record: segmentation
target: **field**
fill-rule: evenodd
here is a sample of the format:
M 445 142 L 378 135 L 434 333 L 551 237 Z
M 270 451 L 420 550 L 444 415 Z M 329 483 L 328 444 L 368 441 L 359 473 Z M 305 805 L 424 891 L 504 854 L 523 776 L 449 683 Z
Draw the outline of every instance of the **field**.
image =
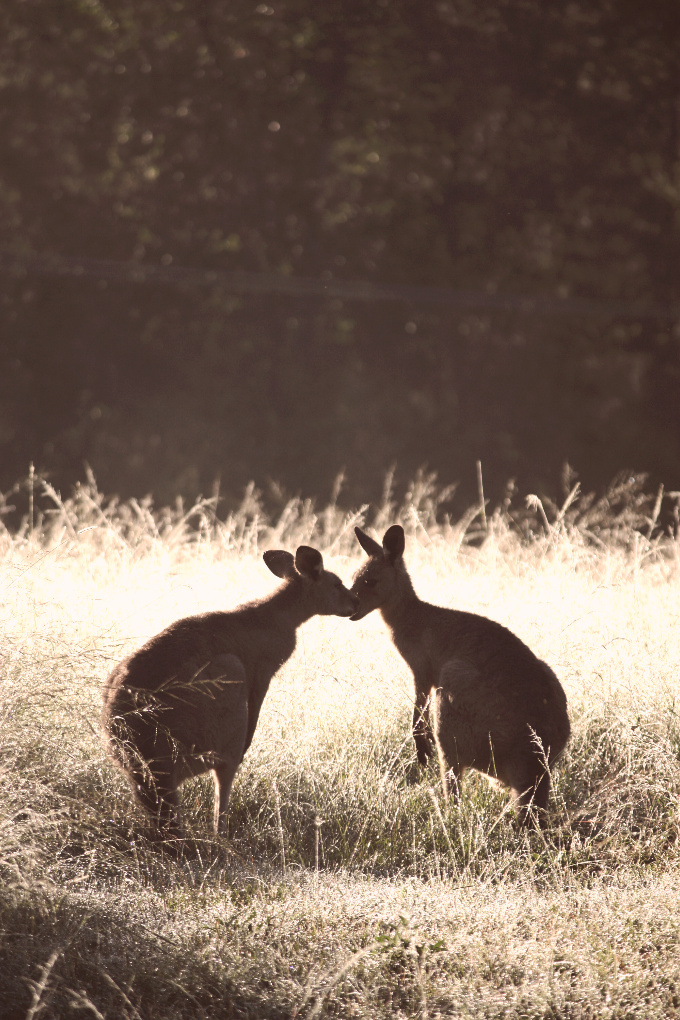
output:
M 4 1020 L 64 1017 L 151 1018 L 476 1017 L 680 1017 L 680 726 L 676 704 L 680 691 L 680 553 L 675 496 L 646 495 L 641 480 L 622 479 L 599 501 L 573 491 L 562 507 L 521 500 L 449 520 L 443 511 L 448 493 L 423 474 L 397 506 L 388 484 L 383 506 L 350 513 L 295 500 L 266 515 L 254 489 L 226 519 L 209 499 L 191 508 L 154 509 L 149 501 L 122 503 L 101 497 L 91 477 L 65 501 L 37 478 L 14 496 L 28 507 L 21 527 L 0 530 L 0 1014 Z M 208 609 L 228 608 L 270 591 L 276 582 L 261 560 L 262 550 L 312 544 L 347 582 L 363 558 L 352 529 L 357 522 L 378 536 L 397 519 L 407 528 L 407 561 L 417 592 L 430 601 L 487 615 L 511 628 L 554 668 L 568 694 L 573 736 L 556 775 L 548 830 L 518 832 L 506 794 L 478 776 L 465 777 L 461 807 L 443 805 L 437 768 L 419 773 L 410 736 L 411 680 L 377 613 L 356 624 L 336 618 L 314 618 L 300 629 L 296 654 L 273 680 L 252 746 L 237 776 L 230 808 L 228 840 L 210 838 L 211 789 L 206 778 L 184 784 L 183 805 L 189 837 L 178 859 L 152 845 L 124 780 L 103 755 L 98 730 L 102 684 L 113 664 L 173 619 Z

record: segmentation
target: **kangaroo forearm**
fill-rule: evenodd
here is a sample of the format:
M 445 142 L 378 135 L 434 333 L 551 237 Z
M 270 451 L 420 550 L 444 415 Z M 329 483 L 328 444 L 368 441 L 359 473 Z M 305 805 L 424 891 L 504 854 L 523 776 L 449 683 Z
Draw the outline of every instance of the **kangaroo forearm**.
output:
M 249 711 L 248 724 L 243 750 L 242 757 L 244 757 L 249 748 L 253 738 L 257 722 L 258 713 L 253 717 Z
M 412 729 L 416 750 L 418 760 L 421 765 L 425 765 L 434 752 L 434 744 L 429 722 L 429 718 L 426 705 L 422 705 L 416 704 L 414 708 Z
M 256 694 L 252 694 L 248 701 L 248 720 L 242 758 L 244 757 L 251 744 L 258 721 L 261 708 L 264 698 L 264 693 L 259 692 Z

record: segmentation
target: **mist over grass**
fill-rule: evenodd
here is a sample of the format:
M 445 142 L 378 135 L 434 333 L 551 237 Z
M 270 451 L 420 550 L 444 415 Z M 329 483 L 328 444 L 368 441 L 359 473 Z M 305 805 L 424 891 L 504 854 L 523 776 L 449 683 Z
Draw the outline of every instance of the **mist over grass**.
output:
M 640 479 L 620 478 L 601 499 L 572 491 L 561 505 L 517 498 L 451 519 L 444 512 L 450 491 L 422 472 L 399 501 L 387 481 L 383 506 L 348 511 L 294 499 L 268 514 L 254 486 L 226 519 L 209 499 L 187 509 L 104 498 L 91 477 L 65 500 L 40 479 L 30 479 L 30 506 L 20 528 L 0 530 L 0 1013 L 4 1017 L 151 1017 L 680 1016 L 679 761 L 680 563 L 676 497 L 646 492 Z M 177 617 L 238 604 L 270 591 L 275 581 L 260 559 L 263 549 L 311 544 L 322 550 L 327 565 L 348 581 L 363 557 L 353 535 L 354 523 L 381 533 L 397 520 L 407 528 L 406 560 L 418 594 L 432 602 L 488 615 L 512 629 L 555 669 L 567 692 L 573 735 L 555 775 L 550 827 L 545 833 L 517 832 L 507 795 L 476 774 L 466 776 L 460 808 L 444 806 L 437 769 L 418 771 L 410 731 L 413 683 L 376 613 L 359 623 L 318 617 L 300 628 L 297 651 L 272 682 L 253 743 L 235 780 L 226 841 L 210 836 L 211 794 L 207 778 L 186 782 L 181 795 L 189 838 L 178 860 L 154 847 L 122 776 L 103 756 L 98 729 L 103 680 L 117 661 Z

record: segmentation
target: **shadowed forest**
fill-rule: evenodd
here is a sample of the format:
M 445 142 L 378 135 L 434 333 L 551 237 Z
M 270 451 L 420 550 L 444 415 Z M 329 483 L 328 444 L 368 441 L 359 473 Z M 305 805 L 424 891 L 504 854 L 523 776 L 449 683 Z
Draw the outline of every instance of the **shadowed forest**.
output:
M 262 3 L 137 0 L 9 0 L 0 8 L 0 316 L 0 489 L 6 491 L 32 462 L 58 486 L 69 486 L 89 463 L 102 490 L 127 496 L 153 492 L 158 501 L 210 492 L 218 477 L 224 498 L 237 498 L 248 481 L 327 499 L 338 472 L 345 467 L 347 499 L 378 499 L 385 470 L 395 462 L 404 481 L 425 463 L 447 482 L 459 480 L 462 509 L 476 494 L 475 462 L 480 459 L 492 501 L 512 477 L 523 491 L 555 491 L 566 460 L 588 486 L 603 486 L 623 467 L 647 471 L 670 487 L 680 488 L 680 444 L 678 267 L 680 263 L 680 10 L 676 0 L 574 2 L 451 0 L 421 5 L 399 0 Z

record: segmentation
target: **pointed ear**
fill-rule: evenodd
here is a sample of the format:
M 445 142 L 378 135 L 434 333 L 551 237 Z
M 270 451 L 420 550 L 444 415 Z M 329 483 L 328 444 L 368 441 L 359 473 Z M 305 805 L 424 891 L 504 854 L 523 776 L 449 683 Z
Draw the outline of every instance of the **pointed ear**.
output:
M 291 553 L 281 550 L 268 550 L 263 553 L 263 560 L 270 570 L 277 576 L 284 579 L 289 579 L 295 575 L 295 566 L 294 559 Z
M 312 547 L 302 545 L 298 548 L 295 555 L 295 567 L 299 573 L 314 580 L 319 580 L 324 572 L 322 554 Z
M 380 545 L 358 527 L 355 527 L 355 534 L 361 546 L 369 556 L 383 556 L 383 551 Z
M 403 528 L 399 525 L 393 525 L 386 532 L 383 539 L 383 546 L 385 557 L 392 562 L 402 557 L 405 549 L 405 538 Z

